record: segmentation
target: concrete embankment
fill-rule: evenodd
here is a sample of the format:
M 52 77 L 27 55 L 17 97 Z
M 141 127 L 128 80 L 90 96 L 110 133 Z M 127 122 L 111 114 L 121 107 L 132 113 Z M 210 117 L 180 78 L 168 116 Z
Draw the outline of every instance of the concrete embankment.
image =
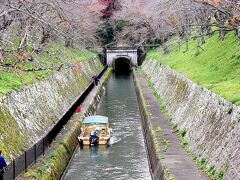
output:
M 142 123 L 143 133 L 145 141 L 146 148 L 148 156 L 149 164 L 150 167 L 149 168 L 152 179 L 165 179 L 163 166 L 160 160 L 161 159 L 160 155 L 158 151 L 158 148 L 154 141 L 154 138 L 152 134 L 152 128 L 150 122 L 151 118 L 149 113 L 149 109 L 147 107 L 146 101 L 142 93 L 141 87 L 139 83 L 138 78 L 136 75 L 136 73 L 134 70 L 134 80 L 136 91 L 137 96 L 138 100 L 139 109 L 141 114 Z
M 157 61 L 152 59 L 153 60 L 146 60 L 143 64 L 143 71 L 146 73 L 158 95 L 162 98 L 163 102 L 166 106 L 166 108 L 171 117 L 171 122 L 179 127 L 178 129 L 184 130 L 184 136 L 191 151 L 196 155 L 194 158 L 199 159 L 202 166 L 207 164 L 206 171 L 212 172 L 220 170 L 224 172 L 223 179 L 238 179 L 240 176 L 240 159 L 239 155 L 240 149 L 240 144 L 239 140 L 240 134 L 240 107 L 237 106 L 229 102 L 221 97 L 191 81 L 179 73 L 161 64 Z
M 135 82 L 138 96 L 139 104 L 140 109 L 142 114 L 142 121 L 146 144 L 148 152 L 149 158 L 150 170 L 152 174 L 153 179 L 179 179 L 190 180 L 194 179 L 203 180 L 207 179 L 197 168 L 195 164 L 182 147 L 176 134 L 172 130 L 168 122 L 161 111 L 161 107 L 156 98 L 149 87 L 146 79 L 143 74 L 138 70 L 135 75 Z
M 70 160 L 73 155 L 74 151 L 78 145 L 78 141 L 77 136 L 79 134 L 83 117 L 95 114 L 95 112 L 98 104 L 104 91 L 104 87 L 108 80 L 111 74 L 111 70 L 108 70 L 102 78 L 102 86 L 96 87 L 89 94 L 81 105 L 81 113 L 77 113 L 73 115 L 73 116 L 59 134 L 51 145 L 49 150 L 47 154 L 43 157 L 38 160 L 36 164 L 31 167 L 26 173 L 21 175 L 18 179 L 60 179 L 66 168 Z
M 32 85 L 14 92 L 4 95 L 0 103 L 0 148 L 3 152 L 3 154 L 9 162 L 19 155 L 25 150 L 31 146 L 44 136 L 58 121 L 76 99 L 85 89 L 91 82 L 92 75 L 98 74 L 102 71 L 103 67 L 98 59 L 93 59 L 76 64 L 76 66 L 62 71 Z

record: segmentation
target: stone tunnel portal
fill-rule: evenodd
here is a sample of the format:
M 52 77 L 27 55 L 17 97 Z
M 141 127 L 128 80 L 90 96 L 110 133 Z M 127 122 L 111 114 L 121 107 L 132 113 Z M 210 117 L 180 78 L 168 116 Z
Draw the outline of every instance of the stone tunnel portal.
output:
M 138 65 L 138 58 L 137 49 L 136 49 L 129 47 L 114 47 L 116 48 L 109 49 L 108 48 L 106 52 L 107 58 L 107 64 L 110 68 L 111 66 L 115 72 L 124 73 L 128 73 L 130 72 L 132 67 L 137 67 Z
M 131 71 L 131 66 L 132 68 L 131 61 L 131 60 L 125 57 L 118 57 L 120 58 L 116 58 L 113 63 L 113 68 L 116 73 L 130 73 Z

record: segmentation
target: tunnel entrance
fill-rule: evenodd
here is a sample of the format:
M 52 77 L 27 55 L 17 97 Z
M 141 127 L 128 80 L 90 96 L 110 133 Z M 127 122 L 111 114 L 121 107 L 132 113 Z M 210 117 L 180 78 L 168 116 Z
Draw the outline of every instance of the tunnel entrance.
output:
M 129 74 L 131 71 L 131 60 L 127 58 L 121 57 L 119 58 L 117 58 L 114 62 L 114 70 L 116 73 L 123 74 Z

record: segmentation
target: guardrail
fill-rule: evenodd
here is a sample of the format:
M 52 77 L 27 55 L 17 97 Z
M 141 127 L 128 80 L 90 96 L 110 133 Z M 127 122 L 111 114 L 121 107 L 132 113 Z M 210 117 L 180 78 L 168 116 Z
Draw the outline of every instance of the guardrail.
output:
M 71 106 L 63 115 L 61 118 L 49 132 L 40 140 L 38 142 L 28 149 L 22 154 L 11 162 L 7 167 L 6 171 L 3 175 L 3 180 L 9 180 L 14 179 L 23 172 L 27 172 L 28 167 L 29 167 L 35 163 L 36 163 L 38 157 L 45 154 L 48 150 L 49 146 L 62 129 L 64 126 L 75 112 L 77 107 L 84 101 L 87 96 L 92 90 L 94 87 L 94 82 L 92 81 L 91 83 L 84 91 L 76 100 Z M 98 76 L 99 80 L 101 78 L 107 68 L 107 65 Z

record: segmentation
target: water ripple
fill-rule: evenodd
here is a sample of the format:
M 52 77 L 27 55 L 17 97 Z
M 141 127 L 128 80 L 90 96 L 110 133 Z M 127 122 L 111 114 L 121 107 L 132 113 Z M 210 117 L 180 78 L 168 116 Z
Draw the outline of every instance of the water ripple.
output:
M 118 180 L 134 180 L 132 179 L 151 180 L 150 176 L 147 158 L 142 134 L 141 123 L 133 82 L 131 76 L 117 77 L 113 76 L 106 88 L 105 94 L 103 97 L 99 106 L 97 114 L 107 116 L 110 118 L 110 124 L 113 130 L 113 136 L 110 141 L 108 146 L 102 146 L 90 148 L 85 146 L 83 149 L 78 149 L 67 173 L 65 177 L 66 180 L 107 180 L 111 179 Z

